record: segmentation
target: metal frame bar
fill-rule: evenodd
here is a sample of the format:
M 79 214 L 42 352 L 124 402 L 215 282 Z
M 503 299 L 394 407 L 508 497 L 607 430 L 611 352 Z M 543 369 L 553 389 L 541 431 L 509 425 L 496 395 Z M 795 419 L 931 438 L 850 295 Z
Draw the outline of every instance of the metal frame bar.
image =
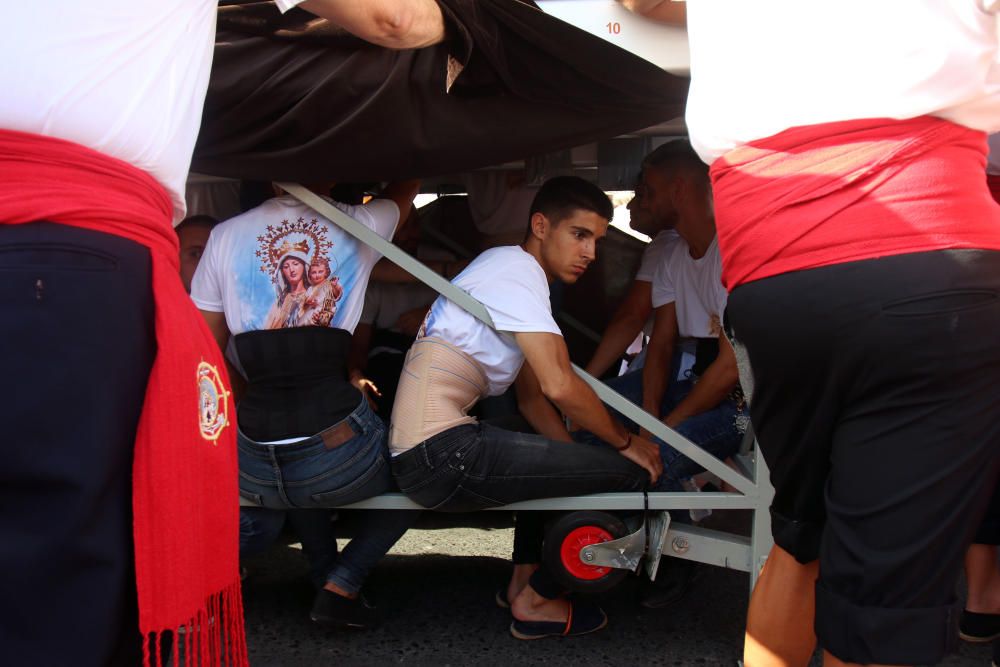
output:
M 746 466 L 746 474 L 737 471 L 664 424 L 659 420 L 574 364 L 573 368 L 588 384 L 602 400 L 736 489 L 739 493 L 703 493 L 689 492 L 649 494 L 650 509 L 750 509 L 753 513 L 752 534 L 747 545 L 747 537 L 692 527 L 671 527 L 671 532 L 684 533 L 688 546 L 682 554 L 673 549 L 664 553 L 693 560 L 749 571 L 751 590 L 772 546 L 769 507 L 773 494 L 766 464 L 755 445 Z M 282 182 L 277 184 L 294 197 L 334 223 L 363 243 L 373 248 L 430 287 L 464 309 L 491 328 L 495 327 L 485 307 L 469 295 L 399 248 L 299 184 Z M 587 497 L 538 500 L 512 504 L 499 509 L 606 509 L 643 509 L 643 494 L 597 494 Z M 400 494 L 388 494 L 350 506 L 360 508 L 407 509 L 420 508 Z M 741 550 L 749 548 L 749 565 L 738 567 L 733 563 L 744 563 Z

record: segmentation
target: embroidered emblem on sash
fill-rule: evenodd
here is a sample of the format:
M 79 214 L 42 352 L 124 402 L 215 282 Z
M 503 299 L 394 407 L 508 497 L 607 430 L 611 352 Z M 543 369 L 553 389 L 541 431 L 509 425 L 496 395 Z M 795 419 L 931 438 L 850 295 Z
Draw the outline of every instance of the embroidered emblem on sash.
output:
M 231 393 L 225 389 L 220 375 L 215 366 L 203 361 L 199 365 L 197 371 L 199 424 L 201 435 L 205 439 L 215 443 L 228 423 L 228 397 Z

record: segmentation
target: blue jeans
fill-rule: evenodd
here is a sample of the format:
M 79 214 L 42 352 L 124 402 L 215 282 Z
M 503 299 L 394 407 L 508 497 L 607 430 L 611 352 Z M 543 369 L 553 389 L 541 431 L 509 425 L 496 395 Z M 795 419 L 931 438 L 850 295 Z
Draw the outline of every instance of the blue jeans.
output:
M 685 420 L 674 430 L 721 460 L 733 455 L 737 452 L 744 434 L 736 425 L 740 411 L 734 401 L 727 398 L 714 408 Z M 663 475 L 651 490 L 660 491 L 683 491 L 682 481 L 704 470 L 701 466 L 682 454 L 662 440 L 654 436 L 653 441 L 659 445 L 664 466 Z M 607 384 L 637 405 L 642 405 L 642 371 L 636 371 L 611 379 Z M 691 378 L 671 381 L 661 402 L 659 417 L 665 416 L 689 394 L 695 384 Z M 637 426 L 627 418 L 614 411 L 612 412 L 632 430 L 637 430 Z
M 357 502 L 396 489 L 390 469 L 386 427 L 362 398 L 358 407 L 337 426 L 348 423 L 355 436 L 333 448 L 328 448 L 320 434 L 292 444 L 264 444 L 252 441 L 240 432 L 237 439 L 240 471 L 240 495 L 263 507 L 241 510 L 241 555 L 250 555 L 263 550 L 277 537 L 287 517 L 299 534 L 316 583 L 329 582 L 350 593 L 359 592 L 369 572 L 414 522 L 419 513 L 411 511 L 358 511 L 362 514 L 359 530 L 342 553 L 338 553 L 330 508 Z

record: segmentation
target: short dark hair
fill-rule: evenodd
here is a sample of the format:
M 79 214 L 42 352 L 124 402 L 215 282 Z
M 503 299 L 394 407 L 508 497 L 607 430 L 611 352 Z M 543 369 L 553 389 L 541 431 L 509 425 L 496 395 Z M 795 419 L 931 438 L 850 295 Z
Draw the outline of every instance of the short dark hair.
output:
M 685 139 L 676 139 L 663 144 L 655 149 L 644 158 L 642 164 L 643 169 L 653 168 L 662 172 L 673 171 L 681 171 L 707 183 L 709 179 L 709 168 L 699 157 L 692 147 L 689 141 Z
M 529 235 L 530 233 L 530 219 L 536 213 L 542 213 L 554 225 L 569 217 L 577 210 L 590 211 L 610 221 L 614 214 L 614 207 L 609 197 L 597 186 L 581 178 L 573 176 L 560 176 L 549 179 L 541 186 L 532 203 L 529 215 Z
M 184 228 L 192 226 L 203 226 L 211 229 L 219 223 L 219 220 L 212 216 L 204 214 L 198 214 L 187 217 L 175 226 L 175 231 L 178 232 Z

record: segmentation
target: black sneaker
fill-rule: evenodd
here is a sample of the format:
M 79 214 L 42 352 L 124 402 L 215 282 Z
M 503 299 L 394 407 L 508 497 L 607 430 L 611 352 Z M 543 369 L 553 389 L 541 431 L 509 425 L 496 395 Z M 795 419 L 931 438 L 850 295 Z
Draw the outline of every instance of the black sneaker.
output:
M 638 594 L 638 602 L 640 606 L 649 609 L 660 609 L 677 603 L 692 589 L 695 582 L 702 576 L 704 569 L 699 563 L 683 559 L 664 558 L 655 581 L 644 580 Z
M 970 612 L 964 609 L 960 618 L 959 634 L 962 639 L 969 642 L 982 643 L 1000 639 L 1000 614 Z
M 993 652 L 992 667 L 1000 667 L 1000 640 L 998 640 L 993 642 Z
M 360 593 L 356 599 L 349 599 L 325 589 L 321 589 L 316 596 L 310 615 L 310 619 L 320 625 L 333 628 L 348 628 L 367 629 L 375 627 L 378 623 L 377 611 Z

